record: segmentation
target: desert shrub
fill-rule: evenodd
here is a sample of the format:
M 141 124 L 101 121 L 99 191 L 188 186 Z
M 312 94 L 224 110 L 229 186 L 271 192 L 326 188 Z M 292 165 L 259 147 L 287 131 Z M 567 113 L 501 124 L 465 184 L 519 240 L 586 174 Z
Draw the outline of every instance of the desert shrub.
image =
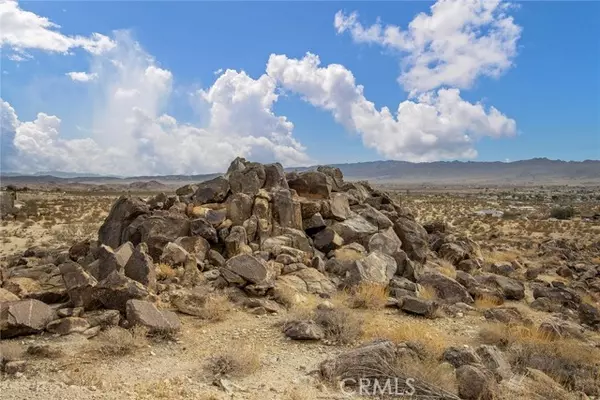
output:
M 351 308 L 380 309 L 386 305 L 388 297 L 388 291 L 385 285 L 367 282 L 363 282 L 351 291 L 349 295 L 349 305 Z
M 360 338 L 363 332 L 363 320 L 357 315 L 348 309 L 340 307 L 330 309 L 328 308 L 317 308 L 314 313 L 313 320 L 323 328 L 327 340 L 342 344 L 351 344 Z
M 557 206 L 552 208 L 550 212 L 550 216 L 551 218 L 555 218 L 561 220 L 566 220 L 571 218 L 575 215 L 575 211 L 573 207 L 571 206 Z
M 198 316 L 204 319 L 211 321 L 221 321 L 225 320 L 227 315 L 231 309 L 231 304 L 227 296 L 221 293 L 211 293 L 206 296 L 204 303 L 201 308 L 201 312 Z
M 170 265 L 165 263 L 159 263 L 155 266 L 157 278 L 159 280 L 163 280 L 173 278 L 177 276 L 177 273 L 175 269 Z
M 222 376 L 236 376 L 236 377 L 248 375 L 256 371 L 260 368 L 260 360 L 259 355 L 255 348 L 244 347 L 233 350 L 221 354 L 209 357 L 205 366 L 205 370 L 212 375 L 217 377 Z
M 97 351 L 104 356 L 123 356 L 130 355 L 141 348 L 149 346 L 147 336 L 148 330 L 141 326 L 136 326 L 129 330 L 114 326 L 104 331 L 99 334 L 96 343 Z

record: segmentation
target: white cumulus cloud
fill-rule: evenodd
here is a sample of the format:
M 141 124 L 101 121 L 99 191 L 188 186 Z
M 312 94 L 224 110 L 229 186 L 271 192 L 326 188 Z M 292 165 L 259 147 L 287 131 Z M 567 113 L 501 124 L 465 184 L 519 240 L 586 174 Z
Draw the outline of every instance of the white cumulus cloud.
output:
M 60 26 L 52 22 L 47 18 L 39 16 L 32 12 L 21 9 L 15 0 L 0 0 L 0 46 L 13 48 L 18 51 L 29 49 L 35 49 L 50 52 L 65 53 L 74 48 L 82 48 L 93 55 L 101 54 L 113 48 L 116 44 L 108 37 L 98 33 L 93 33 L 89 36 L 70 36 L 62 34 L 59 30 Z
M 69 72 L 65 74 L 70 77 L 73 81 L 80 82 L 87 82 L 95 80 L 99 77 L 97 73 L 77 72 Z
M 124 31 L 115 36 L 116 47 L 105 54 L 95 56 L 91 70 L 103 92 L 95 101 L 93 126 L 89 130 L 91 136 L 84 139 L 65 139 L 61 134 L 61 119 L 41 112 L 34 121 L 19 121 L 10 104 L 2 101 L 3 117 L 6 121 L 6 138 L 14 147 L 6 159 L 14 161 L 12 166 L 24 172 L 51 170 L 127 175 L 152 174 L 184 174 L 223 171 L 234 157 L 241 156 L 264 162 L 279 161 L 287 165 L 305 165 L 311 162 L 304 148 L 293 136 L 293 124 L 284 117 L 275 115 L 271 107 L 277 99 L 275 80 L 265 74 L 255 80 L 244 72 L 228 70 L 218 78 L 212 87 L 196 92 L 195 96 L 210 108 L 210 117 L 206 129 L 179 122 L 173 117 L 164 113 L 173 85 L 172 72 L 162 68 Z M 5 135 L 3 122 L 3 141 Z
M 513 5 L 499 0 L 438 0 L 431 8 L 430 14 L 420 13 L 409 24 L 406 31 L 395 25 L 384 25 L 379 22 L 365 27 L 360 23 L 356 12 L 348 14 L 340 11 L 334 16 L 334 26 L 339 34 L 348 32 L 356 43 L 374 43 L 403 53 L 402 70 L 399 81 L 412 96 L 443 86 L 457 87 L 463 89 L 470 88 L 480 76 L 497 77 L 511 67 L 517 52 L 517 42 L 520 37 L 521 29 L 507 13 Z
M 385 157 L 413 161 L 430 161 L 442 159 L 473 158 L 477 155 L 474 145 L 483 136 L 494 137 L 511 136 L 516 133 L 516 123 L 493 107 L 487 109 L 480 103 L 473 104 L 461 99 L 459 89 L 442 89 L 425 93 L 418 97 L 417 101 L 409 100 L 401 102 L 395 112 L 385 107 L 378 111 L 374 103 L 365 98 L 362 86 L 356 84 L 353 74 L 342 65 L 332 64 L 321 68 L 318 56 L 308 53 L 303 59 L 291 59 L 284 55 L 271 55 L 267 67 L 267 73 L 281 84 L 285 89 L 299 94 L 311 104 L 331 112 L 335 119 L 350 131 L 359 133 L 365 145 L 376 150 Z

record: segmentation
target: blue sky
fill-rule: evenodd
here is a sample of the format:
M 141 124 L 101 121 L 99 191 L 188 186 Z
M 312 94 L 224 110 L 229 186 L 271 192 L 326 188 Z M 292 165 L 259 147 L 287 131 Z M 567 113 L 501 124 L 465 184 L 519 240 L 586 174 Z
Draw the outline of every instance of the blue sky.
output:
M 516 160 L 537 157 L 577 160 L 600 159 L 600 2 L 523 2 L 516 5 L 485 0 L 479 9 L 449 1 L 433 2 L 117 2 L 8 2 L 3 3 L 3 28 L 1 67 L 3 170 L 66 170 L 122 174 L 204 172 L 219 170 L 235 155 L 288 164 L 332 163 L 392 159 L 416 161 L 446 160 Z M 420 12 L 430 28 L 408 28 Z M 96 46 L 93 32 L 106 36 L 106 50 Z M 454 9 L 463 20 L 457 27 L 447 27 Z M 118 61 L 130 72 L 109 70 L 109 62 Z M 85 72 L 87 82 L 70 78 L 68 72 Z M 461 43 L 469 29 L 476 29 L 475 40 Z M 43 27 L 34 17 L 45 18 L 59 26 Z M 159 83 L 144 80 L 151 66 Z M 304 57 L 308 51 L 319 58 L 318 66 Z M 409 34 L 400 38 L 385 35 L 386 30 Z M 408 104 L 401 116 L 396 113 L 401 102 Z M 428 37 L 428 46 L 419 48 L 421 37 Z M 165 114 L 174 119 L 165 128 Z M 66 39 L 55 40 L 50 31 Z M 269 61 L 272 54 L 284 58 Z M 492 45 L 482 43 L 492 36 Z M 444 65 L 444 74 L 434 67 Z M 89 38 L 86 43 L 73 38 Z M 389 118 L 381 108 L 389 108 Z

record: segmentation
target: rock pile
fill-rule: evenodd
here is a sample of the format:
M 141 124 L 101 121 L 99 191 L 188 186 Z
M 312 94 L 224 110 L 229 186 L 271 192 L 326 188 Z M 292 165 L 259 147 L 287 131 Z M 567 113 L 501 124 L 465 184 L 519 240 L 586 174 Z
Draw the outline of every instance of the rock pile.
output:
M 386 286 L 400 309 L 408 313 L 432 317 L 441 303 L 461 303 L 465 308 L 479 296 L 493 297 L 500 303 L 506 299 L 521 300 L 525 292 L 523 283 L 511 277 L 517 267 L 510 265 L 495 265 L 490 272 L 484 272 L 479 246 L 468 238 L 455 235 L 442 223 L 419 224 L 408 210 L 386 193 L 372 187 L 366 182 L 345 182 L 340 169 L 325 166 L 302 172 L 285 173 L 281 164 L 259 164 L 237 157 L 224 175 L 198 184 L 182 186 L 174 195 L 159 194 L 147 200 L 126 195 L 117 199 L 99 231 L 97 243 L 86 241 L 75 244 L 67 250 L 32 248 L 12 260 L 2 273 L 0 295 L 0 336 L 9 337 L 47 330 L 58 333 L 78 332 L 92 335 L 103 326 L 114 324 L 141 324 L 153 331 L 180 329 L 177 314 L 158 309 L 154 304 L 158 298 L 187 314 L 195 302 L 202 302 L 202 296 L 184 289 L 206 284 L 215 289 L 232 288 L 247 307 L 275 313 L 287 299 L 313 294 L 326 298 L 339 289 L 370 283 Z M 582 321 L 591 326 L 600 326 L 597 310 L 582 303 L 580 298 L 564 288 L 543 286 L 540 282 L 532 293 L 542 307 L 545 298 L 578 312 Z M 451 262 L 457 269 L 456 279 L 441 274 L 431 262 L 439 257 Z M 435 302 L 416 295 L 423 286 L 435 291 Z

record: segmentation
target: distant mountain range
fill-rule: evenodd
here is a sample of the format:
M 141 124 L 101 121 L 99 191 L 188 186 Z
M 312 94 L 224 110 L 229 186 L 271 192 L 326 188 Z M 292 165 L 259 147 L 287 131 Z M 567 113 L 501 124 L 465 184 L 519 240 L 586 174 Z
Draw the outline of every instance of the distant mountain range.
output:
M 570 161 L 552 160 L 545 158 L 536 158 L 528 160 L 509 162 L 463 162 L 459 161 L 445 162 L 415 163 L 400 161 L 379 161 L 343 164 L 333 164 L 333 166 L 340 168 L 347 180 L 367 180 L 380 183 L 453 185 L 460 184 L 521 185 L 568 184 L 600 184 L 600 160 Z M 156 181 L 164 184 L 171 185 L 187 182 L 198 182 L 213 178 L 221 174 L 147 176 L 126 177 L 102 176 L 90 174 L 71 174 L 63 172 L 52 172 L 43 174 L 23 175 L 4 173 L 0 175 L 2 186 L 13 183 L 26 184 L 67 184 L 71 183 L 90 184 L 131 184 L 135 182 Z M 316 168 L 315 167 L 287 168 L 286 171 L 303 171 Z

